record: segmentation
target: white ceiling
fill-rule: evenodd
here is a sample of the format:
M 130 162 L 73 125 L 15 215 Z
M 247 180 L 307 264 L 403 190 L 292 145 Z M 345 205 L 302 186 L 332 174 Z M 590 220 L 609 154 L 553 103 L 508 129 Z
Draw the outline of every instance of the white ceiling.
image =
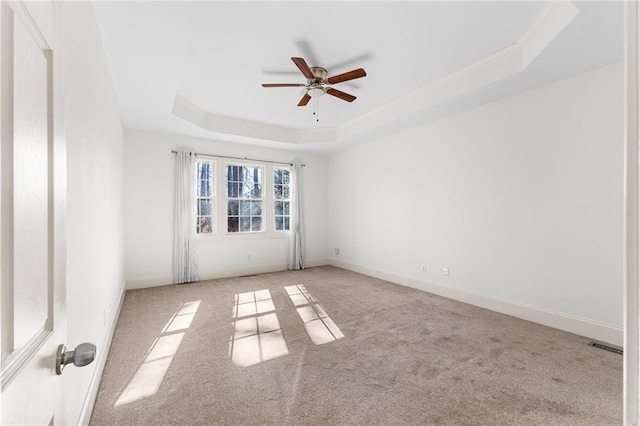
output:
M 539 19 L 548 5 L 544 2 L 257 2 L 100 2 L 95 4 L 95 11 L 125 128 L 187 134 L 195 136 L 296 148 L 292 143 L 280 144 L 277 137 L 231 134 L 222 128 L 205 130 L 173 114 L 176 97 L 214 117 L 239 119 L 238 123 L 262 123 L 286 129 L 334 129 L 368 116 L 442 78 L 518 43 Z M 415 124 L 519 92 L 545 83 L 622 59 L 622 2 L 573 2 L 578 13 L 528 66 L 516 74 L 433 105 L 426 111 L 396 120 L 395 127 Z M 306 107 L 295 106 L 304 93 L 303 88 L 261 88 L 263 82 L 305 83 L 304 79 L 291 60 L 291 56 L 303 56 L 309 64 L 326 67 L 331 75 L 362 67 L 368 72 L 366 77 L 335 87 L 359 97 L 351 104 L 328 95 L 319 100 L 320 122 L 316 124 L 311 103 Z M 300 148 L 335 149 L 340 145 L 336 138 L 333 144 L 313 144 Z

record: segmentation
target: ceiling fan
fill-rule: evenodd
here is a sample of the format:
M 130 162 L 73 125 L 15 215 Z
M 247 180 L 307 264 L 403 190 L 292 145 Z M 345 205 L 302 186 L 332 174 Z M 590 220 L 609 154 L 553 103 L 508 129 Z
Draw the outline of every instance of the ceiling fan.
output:
M 264 83 L 261 87 L 306 87 L 306 93 L 299 102 L 297 106 L 305 106 L 313 98 L 318 98 L 326 94 L 334 96 L 348 102 L 354 101 L 357 97 L 330 87 L 331 85 L 367 76 L 365 70 L 361 68 L 327 78 L 328 73 L 326 69 L 318 66 L 309 67 L 304 59 L 299 57 L 291 57 L 292 60 L 307 80 L 307 84 L 297 83 Z

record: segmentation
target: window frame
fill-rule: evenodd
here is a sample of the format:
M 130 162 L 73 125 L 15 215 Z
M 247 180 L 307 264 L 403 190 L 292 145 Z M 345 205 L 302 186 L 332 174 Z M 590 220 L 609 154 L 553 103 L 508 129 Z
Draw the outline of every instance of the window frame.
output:
M 195 193 L 193 209 L 194 214 L 194 218 L 196 222 L 195 229 L 195 235 L 198 237 L 204 237 L 206 238 L 216 236 L 219 218 L 218 193 L 218 163 L 215 159 L 209 158 L 196 158 L 194 170 L 193 189 Z M 212 165 L 213 169 L 211 177 L 211 193 L 212 219 L 212 232 L 208 233 L 198 233 L 198 219 L 201 215 L 198 214 L 198 202 L 199 198 L 198 191 L 198 186 L 201 179 L 198 175 L 198 167 L 199 163 L 208 163 Z
M 241 160 L 239 161 L 227 161 L 224 170 L 225 201 L 224 214 L 225 219 L 224 222 L 219 222 L 225 224 L 225 229 L 224 233 L 227 235 L 232 235 L 261 234 L 266 232 L 265 208 L 267 204 L 266 199 L 265 187 L 267 186 L 265 180 L 267 169 L 265 165 L 248 163 Z M 227 169 L 230 167 L 244 167 L 257 168 L 261 169 L 262 177 L 262 184 L 261 193 L 262 197 L 258 199 L 251 198 L 243 199 L 243 197 L 229 198 L 228 190 L 227 189 L 228 182 Z M 243 215 L 240 215 L 240 202 L 244 200 L 252 201 L 257 200 L 262 201 L 261 226 L 261 231 L 244 231 L 230 232 L 228 229 L 228 221 L 229 217 L 228 210 L 228 204 L 230 200 L 238 200 L 239 205 L 238 208 L 238 229 L 240 229 L 240 219 Z M 249 215 L 250 219 L 254 217 L 253 215 Z
M 284 233 L 288 235 L 291 231 L 291 212 L 293 207 L 292 204 L 292 196 L 293 186 L 292 177 L 293 175 L 291 166 L 284 166 L 274 165 L 271 169 L 271 178 L 272 184 L 271 193 L 273 202 L 271 207 L 272 217 L 271 231 L 278 234 Z M 288 172 L 289 178 L 289 183 L 280 185 L 284 187 L 288 187 L 289 191 L 289 198 L 285 199 L 276 199 L 275 194 L 275 179 L 274 174 L 275 170 L 284 170 Z M 289 206 L 289 215 L 276 215 L 275 206 L 278 201 L 288 202 Z M 283 223 L 286 216 L 289 220 L 289 229 L 276 230 L 276 216 L 283 217 Z
M 273 163 L 203 155 L 199 155 L 196 162 L 205 161 L 214 163 L 214 172 L 213 179 L 215 188 L 212 192 L 214 199 L 214 207 L 213 232 L 208 234 L 196 234 L 197 238 L 213 240 L 232 238 L 247 238 L 251 239 L 270 238 L 288 238 L 291 234 L 291 230 L 275 231 L 275 209 L 274 178 L 273 173 L 274 169 L 284 169 L 290 172 L 290 187 L 293 187 L 293 169 L 289 163 Z M 227 169 L 228 165 L 258 167 L 263 168 L 263 182 L 262 193 L 263 197 L 262 220 L 262 231 L 252 232 L 228 232 L 227 213 Z M 197 216 L 197 203 L 194 207 L 194 221 Z M 290 200 L 290 217 L 293 208 Z M 197 173 L 197 164 L 193 173 Z M 194 185 L 197 185 L 197 179 L 194 179 Z

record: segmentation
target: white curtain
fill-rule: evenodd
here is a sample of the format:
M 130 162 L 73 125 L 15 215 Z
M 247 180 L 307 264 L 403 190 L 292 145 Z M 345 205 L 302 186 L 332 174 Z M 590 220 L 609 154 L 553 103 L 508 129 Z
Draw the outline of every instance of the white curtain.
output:
M 174 235 L 174 250 L 173 271 L 175 284 L 193 282 L 197 280 L 197 270 L 195 260 L 195 247 L 194 243 L 195 229 L 195 217 L 194 213 L 195 195 L 195 189 L 193 183 L 193 176 L 195 165 L 195 153 L 180 151 L 176 152 L 175 182 L 175 212 Z
M 290 224 L 291 234 L 289 248 L 288 270 L 304 269 L 304 256 L 303 252 L 304 240 L 303 213 L 302 208 L 302 165 L 298 164 L 293 164 L 291 171 L 291 195 Z

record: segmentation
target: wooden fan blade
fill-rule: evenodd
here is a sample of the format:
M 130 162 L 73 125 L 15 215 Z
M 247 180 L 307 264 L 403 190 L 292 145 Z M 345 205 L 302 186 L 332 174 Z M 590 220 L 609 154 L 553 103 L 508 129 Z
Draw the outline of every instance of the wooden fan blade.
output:
M 336 89 L 332 88 L 328 88 L 326 92 L 326 93 L 339 98 L 345 101 L 350 102 L 354 101 L 356 98 L 355 96 L 351 95 Z
M 361 68 L 354 70 L 341 74 L 328 78 L 327 83 L 334 84 L 355 79 L 360 78 L 366 76 L 365 70 Z
M 307 79 L 313 79 L 315 78 L 311 70 L 303 58 L 295 57 L 291 57 L 292 60 Z
M 298 106 L 306 106 L 312 97 L 307 94 L 305 94 L 302 98 L 298 104 Z
M 276 83 L 272 84 L 270 83 L 269 83 L 262 84 L 262 87 L 296 87 L 305 86 L 305 84 L 282 84 Z

